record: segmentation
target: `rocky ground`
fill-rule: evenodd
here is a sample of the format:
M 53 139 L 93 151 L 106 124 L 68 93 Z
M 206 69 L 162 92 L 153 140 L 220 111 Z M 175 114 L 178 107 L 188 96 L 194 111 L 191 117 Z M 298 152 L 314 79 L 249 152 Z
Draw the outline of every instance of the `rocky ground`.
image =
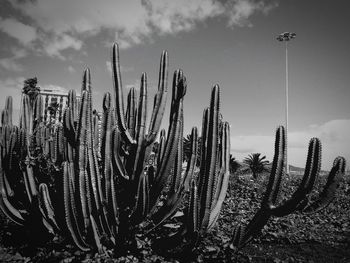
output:
M 44 244 L 31 244 L 26 237 L 27 235 L 25 230 L 14 225 L 1 215 L 0 244 L 0 262 L 276 262 L 350 262 L 350 175 L 342 183 L 335 200 L 328 208 L 318 213 L 311 215 L 294 214 L 281 218 L 272 218 L 264 228 L 261 236 L 255 239 L 243 249 L 238 250 L 230 244 L 230 239 L 233 225 L 237 222 L 247 222 L 258 208 L 266 183 L 266 174 L 262 174 L 258 180 L 253 181 L 250 175 L 231 175 L 229 190 L 218 223 L 210 233 L 205 236 L 199 244 L 197 249 L 191 253 L 186 253 L 177 251 L 167 252 L 152 245 L 150 241 L 140 236 L 138 242 L 139 252 L 117 258 L 108 250 L 102 255 L 91 253 L 86 254 L 81 252 L 64 240 L 56 238 L 51 242 Z M 284 189 L 281 198 L 285 198 L 289 196 L 300 180 L 300 176 L 289 176 L 283 181 Z M 175 222 L 170 222 L 166 228 L 176 227 Z M 321 178 L 321 184 L 325 178 Z

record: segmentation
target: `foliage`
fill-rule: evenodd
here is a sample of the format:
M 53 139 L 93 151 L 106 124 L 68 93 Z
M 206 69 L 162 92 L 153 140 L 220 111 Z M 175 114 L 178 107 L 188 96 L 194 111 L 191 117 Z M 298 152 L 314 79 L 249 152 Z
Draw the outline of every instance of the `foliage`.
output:
M 58 102 L 54 101 L 55 102 L 51 102 L 47 109 L 49 111 L 50 115 L 53 115 L 54 116 L 59 108 L 60 106 L 60 104 Z
M 34 78 L 29 78 L 25 80 L 24 81 L 24 85 L 22 90 L 23 94 L 25 94 L 29 96 L 31 102 L 33 103 L 36 97 L 39 93 L 40 92 L 40 88 L 41 87 L 37 86 L 37 82 L 38 82 L 36 77 L 32 77 Z
M 350 252 L 349 248 L 350 242 L 349 218 L 350 214 L 350 176 L 346 176 L 333 203 L 326 209 L 310 215 L 295 213 L 282 218 L 273 217 L 264 228 L 260 237 L 253 239 L 251 243 L 241 250 L 237 250 L 230 245 L 232 226 L 232 220 L 239 214 L 242 221 L 246 222 L 254 214 L 254 209 L 258 209 L 267 183 L 268 173 L 255 180 L 251 180 L 250 176 L 242 175 L 231 177 L 227 194 L 217 226 L 198 244 L 198 249 L 189 254 L 182 253 L 172 254 L 151 248 L 146 236 L 137 240 L 141 248 L 139 254 L 134 255 L 130 253 L 126 256 L 116 257 L 109 251 L 101 255 L 81 252 L 74 247 L 57 239 L 41 246 L 31 247 L 24 238 L 22 229 L 8 221 L 0 211 L 0 262 L 57 262 L 65 260 L 72 262 L 250 262 L 254 263 L 263 262 L 318 262 L 322 263 L 335 262 L 350 262 Z M 286 198 L 291 195 L 302 179 L 298 175 L 288 174 L 283 182 L 287 186 L 282 194 L 282 198 Z M 325 184 L 326 177 L 321 177 L 317 185 Z
M 266 171 L 266 166 L 269 162 L 266 160 L 266 156 L 259 157 L 261 156 L 261 153 L 254 153 L 252 154 L 251 154 L 243 160 L 243 163 L 247 164 L 251 170 L 253 174 L 253 178 L 256 179 L 258 175 L 264 171 Z
M 230 154 L 230 173 L 233 174 L 239 169 L 241 165 L 239 163 L 235 158 L 235 157 L 232 156 L 232 154 Z

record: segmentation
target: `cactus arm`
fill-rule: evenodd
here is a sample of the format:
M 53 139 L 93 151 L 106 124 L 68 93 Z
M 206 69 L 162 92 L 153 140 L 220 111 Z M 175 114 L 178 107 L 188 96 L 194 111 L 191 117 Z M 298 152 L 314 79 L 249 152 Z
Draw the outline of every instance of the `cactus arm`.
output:
M 154 214 L 152 214 L 151 218 L 153 225 L 153 226 L 148 232 L 152 231 L 161 225 L 161 224 L 175 213 L 178 207 L 181 203 L 183 199 L 183 196 L 184 192 L 182 191 L 177 191 L 170 196 L 172 197 L 168 197 L 163 206 L 158 209 Z
M 218 137 L 219 108 L 220 102 L 219 86 L 215 85 L 212 91 L 210 107 L 209 116 L 208 140 L 207 145 L 206 165 L 204 177 L 205 181 L 203 185 L 203 190 L 200 197 L 202 210 L 201 214 L 202 222 L 202 229 L 207 229 L 209 222 L 211 204 L 213 189 L 212 191 L 215 173 L 217 153 Z
M 96 152 L 93 148 L 95 144 L 94 141 L 93 123 L 92 112 L 92 98 L 91 83 L 91 79 L 90 70 L 86 69 L 84 72 L 83 81 L 83 89 L 87 91 L 87 99 L 86 118 L 87 144 L 88 166 L 88 170 L 89 174 L 95 203 L 97 211 L 100 211 L 101 204 L 102 200 L 101 201 L 102 188 L 101 184 L 99 171 L 97 167 L 97 159 Z
M 7 98 L 6 96 L 5 106 L 5 110 L 7 113 L 7 121 L 6 123 L 11 126 L 12 126 L 13 122 L 12 124 L 13 107 L 13 100 L 12 96 L 8 96 Z
M 69 90 L 68 95 L 67 106 L 71 109 L 72 113 L 72 118 L 73 122 L 77 120 L 78 115 L 77 100 L 76 95 L 76 91 L 74 90 Z
M 133 224 L 137 224 L 141 222 L 146 216 L 149 210 L 149 183 L 148 176 L 146 173 L 142 173 L 139 179 L 138 187 L 137 191 L 136 200 L 135 210 L 133 212 L 131 220 Z
M 111 211 L 110 215 L 110 219 L 112 223 L 111 226 L 113 234 L 116 236 L 118 231 L 119 219 L 118 221 L 119 215 L 119 209 L 117 199 L 118 198 L 117 196 L 116 177 L 114 176 L 112 171 L 111 186 L 111 194 L 110 192 L 111 198 L 111 207 L 110 211 Z
M 292 196 L 292 197 L 280 205 L 271 209 L 272 214 L 276 216 L 283 216 L 292 213 L 299 206 L 302 201 L 306 199 L 312 188 L 320 169 L 321 165 L 321 143 L 316 137 L 310 140 L 307 159 L 306 164 L 305 172 L 302 180 L 298 188 Z
M 64 198 L 64 202 L 65 218 L 67 227 L 75 244 L 80 250 L 85 251 L 89 251 L 90 249 L 81 236 L 79 232 L 79 229 L 77 225 L 77 221 L 74 212 L 75 209 L 72 207 L 75 205 L 74 198 L 72 191 L 71 183 L 69 177 L 68 166 L 68 162 L 64 162 L 63 165 L 64 169 L 63 174 L 63 182 Z
M 164 112 L 166 101 L 167 96 L 168 62 L 168 53 L 164 50 L 161 56 L 159 75 L 158 91 L 155 97 L 154 101 L 154 105 L 149 128 L 148 135 L 146 139 L 148 145 L 154 142 L 159 131 Z
M 40 95 L 37 95 L 34 102 L 33 113 L 33 130 L 36 131 L 41 123 L 43 122 L 44 118 L 43 114 L 44 108 L 44 101 L 43 97 L 39 94 Z
M 117 127 L 114 127 L 112 133 L 112 149 L 113 153 L 112 156 L 112 164 L 113 170 L 117 175 L 126 180 L 129 180 L 129 176 L 128 176 L 124 165 L 119 152 L 120 148 L 121 140 L 119 131 Z
M 182 201 L 184 193 L 184 177 L 182 177 L 182 171 L 183 149 L 183 134 L 182 129 L 183 131 L 183 113 L 181 113 L 181 129 L 180 136 L 177 138 L 179 139 L 176 157 L 175 160 L 172 182 L 169 190 L 167 194 L 168 195 L 162 207 L 161 207 L 151 216 L 154 226 L 152 230 L 156 228 L 164 222 L 168 218 L 173 215 L 179 205 Z
M 338 157 L 333 161 L 333 166 L 328 176 L 327 181 L 322 191 L 319 195 L 315 202 L 312 203 L 303 208 L 302 212 L 307 214 L 314 213 L 323 209 L 327 207 L 332 201 L 335 197 L 336 191 L 339 186 L 340 181 L 344 174 L 345 170 L 346 163 L 344 158 L 342 157 Z
M 174 168 L 173 179 L 174 177 L 173 186 L 173 193 L 180 192 L 184 191 L 183 190 L 183 184 L 182 180 L 184 179 L 184 174 L 182 173 L 183 153 L 183 124 L 184 120 L 183 115 L 183 109 L 181 109 L 180 118 L 180 133 L 179 137 L 177 154 L 175 159 Z
M 221 166 L 219 175 L 218 186 L 216 190 L 212 207 L 209 219 L 208 229 L 211 229 L 214 225 L 218 218 L 223 202 L 225 198 L 228 187 L 229 175 L 230 175 L 229 171 L 230 151 L 230 134 L 229 125 L 226 121 L 223 125 L 222 141 L 221 146 Z
M 12 132 L 10 138 L 10 145 L 8 155 L 9 153 L 9 159 L 8 164 L 9 170 L 11 170 L 15 168 L 14 166 L 15 164 L 15 152 L 18 152 L 18 146 L 19 130 L 17 126 L 13 126 L 12 128 Z M 0 133 L 1 135 L 1 131 Z M 6 180 L 6 177 L 5 178 Z
M 127 99 L 128 99 L 127 105 L 126 120 L 128 129 L 132 138 L 135 138 L 136 132 L 135 130 L 136 126 L 136 121 L 137 117 L 136 112 L 137 112 L 136 105 L 136 100 L 135 89 L 133 86 L 129 91 Z
M 120 131 L 122 136 L 128 143 L 133 144 L 135 143 L 128 130 L 125 123 L 124 103 L 123 96 L 123 92 L 121 79 L 120 68 L 119 47 L 117 43 L 113 43 L 112 54 L 112 67 L 113 81 L 115 93 L 115 105 L 116 115 L 118 127 Z
M 99 161 L 101 158 L 101 153 L 100 148 L 101 144 L 100 137 L 100 133 L 99 122 L 100 118 L 96 110 L 94 110 L 93 117 L 93 147 L 96 154 L 96 157 Z
M 158 165 L 154 183 L 152 186 L 151 194 L 152 193 L 151 199 L 151 203 L 152 207 L 151 212 L 155 207 L 156 201 L 158 197 L 165 185 L 167 181 L 169 172 L 176 154 L 178 145 L 181 125 L 181 113 L 183 105 L 183 96 L 185 95 L 187 83 L 184 77 L 182 71 L 179 70 L 174 73 L 174 79 L 173 94 L 170 121 L 168 134 L 165 148 L 163 156 L 161 161 Z
M 138 176 L 143 172 L 144 158 L 145 148 L 144 144 L 146 124 L 147 112 L 147 77 L 146 73 L 143 73 L 141 79 L 140 94 L 138 107 L 137 114 L 138 114 L 137 119 L 136 143 L 133 147 L 134 154 L 132 154 L 133 158 L 128 158 L 131 162 L 130 165 L 127 162 L 127 166 L 130 166 L 130 170 L 128 173 L 132 181 L 134 180 L 138 180 Z
M 203 188 L 204 188 L 205 180 L 204 176 L 205 171 L 207 148 L 208 134 L 209 112 L 209 108 L 207 108 L 203 111 L 202 126 L 202 142 L 201 147 L 200 170 L 198 176 L 198 183 L 199 199 L 200 201 L 200 193 L 204 191 Z M 200 214 L 200 209 L 199 212 Z
M 86 170 L 80 170 L 79 173 L 79 189 L 80 201 L 82 212 L 84 224 L 84 230 L 86 233 L 89 223 L 89 213 L 92 209 L 92 205 L 90 193 L 89 188 L 86 186 L 87 174 Z
M 82 91 L 82 97 L 81 101 L 79 118 L 77 130 L 77 147 L 78 159 L 79 181 L 79 187 L 80 201 L 84 222 L 85 232 L 89 224 L 89 214 L 92 209 L 92 201 L 90 192 L 90 188 L 88 183 L 87 168 L 87 118 L 88 96 L 87 91 Z M 73 159 L 72 157 L 67 159 Z M 69 144 L 68 149 L 69 151 Z
M 101 239 L 97 224 L 93 216 L 91 214 L 90 217 L 91 226 L 93 234 L 95 245 L 97 249 L 99 254 L 102 254 L 104 251 L 101 243 L 100 240 Z
M 24 225 L 24 220 L 20 212 L 12 205 L 8 199 L 8 194 L 5 187 L 4 183 L 5 173 L 3 165 L 3 161 L 1 157 L 0 158 L 0 207 L 1 209 L 8 218 L 15 223 L 19 225 Z
M 107 109 L 104 113 L 103 133 L 102 136 L 102 148 L 101 146 L 102 154 L 102 160 L 104 180 L 104 194 L 105 192 L 104 198 L 108 204 L 109 201 L 109 196 L 111 184 L 112 169 L 111 158 L 112 153 L 111 148 L 111 131 L 113 123 L 113 117 L 114 119 L 113 110 L 111 109 Z
M 55 216 L 54 208 L 53 208 L 49 192 L 47 185 L 45 183 L 41 183 L 39 186 L 40 200 L 42 200 L 42 205 L 44 212 L 44 216 L 50 225 L 54 227 L 55 229 L 59 231 L 60 229 L 56 221 Z
M 101 188 L 102 188 L 98 180 L 100 179 L 98 171 L 96 167 L 97 165 L 95 161 L 94 154 L 93 149 L 92 151 L 91 140 L 89 145 L 89 142 L 88 145 L 87 153 L 88 157 L 88 172 L 89 182 L 86 187 L 91 187 L 92 192 L 93 208 L 92 213 L 95 213 L 94 212 L 98 214 L 102 211 Z M 101 222 L 97 221 L 97 225 L 98 225 L 100 231 L 103 232 L 102 221 Z M 91 139 L 89 135 L 87 136 Z
M 275 149 L 272 167 L 268 183 L 261 205 L 261 207 L 250 221 L 246 227 L 239 225 L 235 226 L 233 233 L 232 241 L 234 245 L 238 247 L 242 247 L 246 244 L 253 238 L 260 233 L 261 230 L 268 221 L 271 215 L 270 210 L 273 206 L 275 202 L 278 195 L 280 181 L 283 170 L 284 159 L 286 144 L 286 139 L 284 127 L 281 126 L 276 129 L 275 144 Z
M 28 136 L 27 137 L 27 144 L 26 142 L 27 147 L 29 147 L 32 133 L 33 133 L 33 119 L 32 108 L 30 103 L 30 99 L 28 95 L 23 95 L 22 99 L 21 112 L 20 121 L 21 119 L 20 128 L 23 128 L 26 132 Z M 30 155 L 30 151 L 28 149 L 27 153 L 29 157 Z
M 286 137 L 285 130 L 283 126 L 279 126 L 276 131 L 275 140 L 275 148 L 274 155 L 271 172 L 269 178 L 269 180 L 262 203 L 262 207 L 269 209 L 273 206 L 277 198 L 282 176 L 285 156 L 286 146 Z
M 162 129 L 160 133 L 160 138 L 158 150 L 157 159 L 157 165 L 161 164 L 161 161 L 163 157 L 165 151 L 166 139 L 166 133 L 164 129 Z
M 33 169 L 31 165 L 29 164 L 27 164 L 25 170 L 23 170 L 23 177 L 26 189 L 26 192 L 30 203 L 31 203 L 34 196 L 37 196 L 38 192 L 37 190 L 35 181 L 33 173 Z
M 198 194 L 197 183 L 195 179 L 191 179 L 190 195 L 189 204 L 187 218 L 187 223 L 186 225 L 188 233 L 189 233 L 196 236 L 200 227 L 199 216 L 199 199 Z

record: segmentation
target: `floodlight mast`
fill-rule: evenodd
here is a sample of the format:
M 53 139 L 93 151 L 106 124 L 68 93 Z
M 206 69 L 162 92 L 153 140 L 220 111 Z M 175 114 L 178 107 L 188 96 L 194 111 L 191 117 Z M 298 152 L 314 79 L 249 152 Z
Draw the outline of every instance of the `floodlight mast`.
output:
M 286 74 L 285 91 L 286 102 L 285 115 L 286 136 L 287 138 L 286 143 L 285 164 L 285 174 L 289 174 L 288 152 L 288 121 L 289 115 L 288 111 L 289 107 L 289 100 L 288 96 L 289 90 L 289 79 L 288 72 L 289 74 L 288 65 L 288 42 L 296 37 L 296 33 L 286 32 L 279 34 L 276 38 L 278 41 L 286 43 L 285 44 L 285 76 Z

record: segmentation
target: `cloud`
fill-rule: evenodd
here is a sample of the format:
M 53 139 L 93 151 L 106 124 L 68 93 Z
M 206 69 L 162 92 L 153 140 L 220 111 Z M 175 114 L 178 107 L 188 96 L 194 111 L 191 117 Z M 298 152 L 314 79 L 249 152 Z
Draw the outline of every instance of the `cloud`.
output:
M 146 41 L 152 41 L 154 36 L 170 35 L 193 30 L 200 24 L 211 18 L 224 18 L 229 27 L 250 25 L 249 18 L 257 13 L 267 13 L 276 6 L 275 1 L 259 0 L 176 0 L 130 0 L 106 0 L 100 4 L 93 0 L 63 0 L 59 1 L 51 0 L 21 1 L 10 1 L 14 8 L 18 10 L 32 21 L 30 33 L 20 41 L 29 43 L 38 38 L 40 48 L 48 55 L 63 58 L 62 51 L 68 48 L 79 50 L 82 46 L 82 41 L 103 31 L 114 38 L 107 41 L 117 41 L 123 49 Z M 6 33 L 20 37 L 16 32 L 8 29 Z M 13 24 L 18 24 L 18 21 L 11 20 Z M 35 32 L 39 32 L 39 38 Z
M 46 54 L 53 57 L 57 57 L 63 60 L 65 59 L 63 55 L 62 56 L 61 51 L 71 48 L 76 50 L 80 50 L 82 46 L 82 41 L 78 40 L 77 38 L 71 37 L 71 36 L 67 34 L 62 34 L 64 35 L 55 36 L 52 38 L 43 40 L 44 46 L 43 44 L 43 49 Z
M 12 58 L 2 58 L 4 59 L 0 59 L 0 66 L 9 71 L 14 71 L 18 72 L 23 70 L 23 67 L 17 62 Z
M 261 12 L 266 15 L 271 10 L 277 6 L 277 2 L 271 2 L 268 4 L 263 1 L 253 1 L 240 0 L 236 1 L 227 1 L 225 5 L 228 11 L 226 11 L 228 18 L 228 27 L 243 26 L 252 26 L 248 19 L 255 13 Z
M 23 66 L 16 60 L 18 60 L 27 56 L 27 53 L 25 49 L 21 49 L 13 48 L 11 50 L 12 55 L 11 57 L 3 58 L 0 59 L 0 67 L 1 67 L 9 71 L 14 71 L 16 72 L 23 71 Z
M 69 65 L 71 66 L 68 66 L 67 70 L 71 73 L 75 73 L 76 71 L 73 66 Z
M 301 167 L 305 166 L 306 159 L 309 140 L 313 137 L 316 137 L 320 139 L 322 143 L 322 165 L 323 169 L 330 169 L 332 165 L 334 158 L 340 155 L 350 161 L 350 142 L 348 135 L 350 132 L 350 119 L 346 119 L 342 120 L 332 120 L 319 125 L 312 125 L 300 131 L 292 132 L 288 135 L 288 147 L 289 163 Z M 270 161 L 272 161 L 274 152 L 274 135 L 267 136 L 257 135 L 249 135 L 245 136 L 231 136 L 231 151 L 233 155 L 239 159 L 242 159 L 252 152 L 259 152 L 267 156 Z
M 0 30 L 19 41 L 24 46 L 29 44 L 33 42 L 37 37 L 36 29 L 33 27 L 22 23 L 12 18 L 2 19 L 0 17 Z

